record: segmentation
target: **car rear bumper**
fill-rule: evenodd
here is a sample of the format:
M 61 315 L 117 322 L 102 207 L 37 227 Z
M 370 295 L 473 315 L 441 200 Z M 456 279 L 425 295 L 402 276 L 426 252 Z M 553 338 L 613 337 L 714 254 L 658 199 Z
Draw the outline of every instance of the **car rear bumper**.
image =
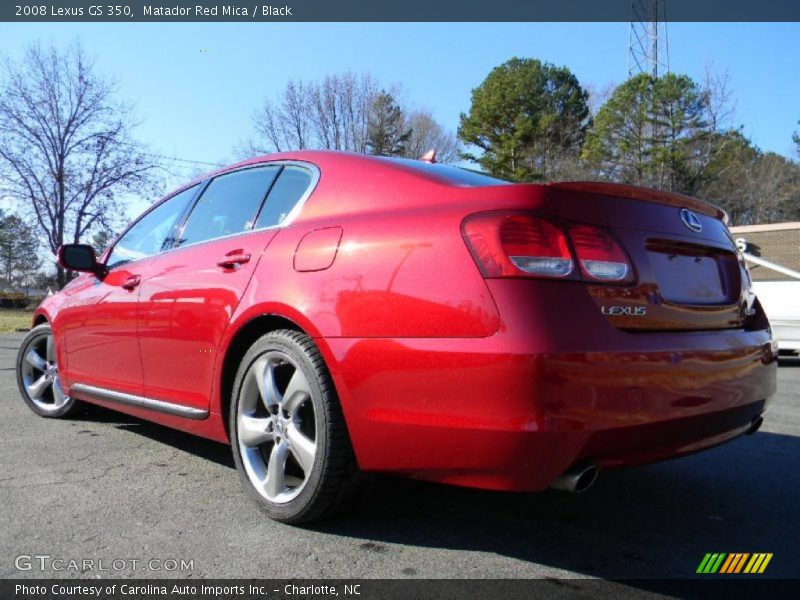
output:
M 487 338 L 326 339 L 334 376 L 360 466 L 366 470 L 393 472 L 434 481 L 500 490 L 541 490 L 572 465 L 589 461 L 605 469 L 682 456 L 726 441 L 746 432 L 775 391 L 776 363 L 769 329 L 671 333 L 626 333 L 601 323 L 581 330 L 580 317 L 569 323 L 563 315 L 556 317 L 561 323 L 523 322 L 529 313 L 523 306 L 516 314 L 500 309 L 507 327 Z

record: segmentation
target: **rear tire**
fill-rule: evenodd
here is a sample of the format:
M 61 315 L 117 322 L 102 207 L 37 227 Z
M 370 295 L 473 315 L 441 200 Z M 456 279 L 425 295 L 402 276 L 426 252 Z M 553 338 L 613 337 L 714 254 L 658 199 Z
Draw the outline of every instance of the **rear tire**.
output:
M 274 520 L 294 524 L 319 520 L 346 509 L 364 496 L 369 486 L 369 477 L 359 471 L 344 419 L 329 372 L 317 347 L 308 335 L 290 330 L 278 330 L 264 335 L 253 344 L 242 360 L 235 379 L 229 419 L 234 461 L 245 488 L 265 513 Z
M 75 415 L 83 409 L 82 404 L 66 394 L 61 385 L 56 356 L 54 334 L 49 324 L 45 323 L 32 328 L 22 342 L 17 356 L 16 367 L 17 382 L 23 400 L 34 413 L 47 418 L 65 418 Z

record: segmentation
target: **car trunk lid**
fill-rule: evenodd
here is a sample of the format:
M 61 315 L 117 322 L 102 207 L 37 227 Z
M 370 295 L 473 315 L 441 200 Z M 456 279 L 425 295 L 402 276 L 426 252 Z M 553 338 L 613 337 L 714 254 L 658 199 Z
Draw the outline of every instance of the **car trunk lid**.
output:
M 723 211 L 708 203 L 682 195 L 616 184 L 579 182 L 550 184 L 547 201 L 540 208 L 552 217 L 569 222 L 585 223 L 606 228 L 621 242 L 636 272 L 636 280 L 632 285 L 588 284 L 588 289 L 600 312 L 616 327 L 632 331 L 701 330 L 742 327 L 753 308 L 747 273 L 725 224 Z

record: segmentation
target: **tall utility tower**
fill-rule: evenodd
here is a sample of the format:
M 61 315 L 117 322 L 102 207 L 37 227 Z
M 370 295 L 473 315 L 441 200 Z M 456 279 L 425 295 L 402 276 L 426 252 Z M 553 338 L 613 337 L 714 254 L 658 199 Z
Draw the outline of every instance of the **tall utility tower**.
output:
M 657 78 L 669 72 L 669 64 L 665 0 L 632 0 L 632 13 L 629 36 L 628 75 L 632 77 L 641 73 L 648 73 Z

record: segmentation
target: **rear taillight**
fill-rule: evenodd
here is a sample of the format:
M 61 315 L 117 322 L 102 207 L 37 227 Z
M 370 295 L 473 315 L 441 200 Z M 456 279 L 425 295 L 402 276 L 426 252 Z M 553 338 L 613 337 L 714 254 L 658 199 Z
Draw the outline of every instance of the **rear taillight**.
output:
M 625 253 L 616 241 L 608 234 L 599 228 L 581 225 L 569 228 L 569 232 L 582 274 L 587 280 L 603 282 L 623 282 L 628 281 L 632 278 L 633 270 Z
M 621 283 L 631 281 L 633 274 L 633 269 L 625 253 L 617 242 L 606 232 L 596 227 L 582 225 L 570 227 L 569 232 L 577 262 L 570 247 L 566 234 L 562 228 L 541 217 L 528 214 L 493 212 L 473 215 L 464 220 L 462 227 L 463 237 L 484 277 L 490 278 L 507 277 L 533 277 L 578 279 L 579 273 L 583 279 L 595 282 Z
M 573 272 L 574 264 L 565 235 L 562 230 L 547 221 L 534 216 L 504 213 L 483 213 L 467 218 L 463 225 L 463 235 L 484 277 L 500 277 L 533 276 L 555 278 L 565 278 Z

